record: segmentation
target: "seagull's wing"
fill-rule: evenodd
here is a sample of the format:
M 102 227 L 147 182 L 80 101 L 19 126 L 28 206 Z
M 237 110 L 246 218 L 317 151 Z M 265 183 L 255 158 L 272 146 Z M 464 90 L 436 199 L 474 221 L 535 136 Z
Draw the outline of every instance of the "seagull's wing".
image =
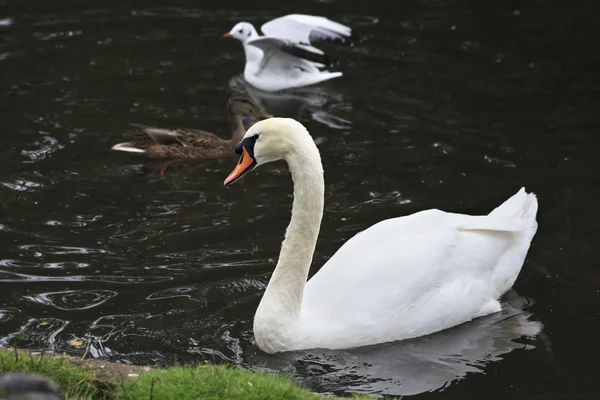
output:
M 300 14 L 292 14 L 274 19 L 262 25 L 261 30 L 266 36 L 286 39 L 310 46 L 311 41 L 338 41 L 343 43 L 351 41 L 353 37 L 351 28 L 323 17 Z
M 254 46 L 260 49 L 264 52 L 263 63 L 267 63 L 276 59 L 281 59 L 285 58 L 292 62 L 294 58 L 299 62 L 303 60 L 323 66 L 330 65 L 332 61 L 324 52 L 310 45 L 305 45 L 289 40 L 279 38 L 264 36 L 248 41 L 247 44 Z M 265 68 L 264 64 L 261 69 Z

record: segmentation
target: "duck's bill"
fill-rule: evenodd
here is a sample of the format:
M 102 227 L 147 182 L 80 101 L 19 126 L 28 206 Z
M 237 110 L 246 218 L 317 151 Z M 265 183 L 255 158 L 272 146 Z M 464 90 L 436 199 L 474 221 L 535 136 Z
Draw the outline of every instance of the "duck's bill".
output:
M 227 186 L 232 184 L 236 182 L 245 174 L 250 171 L 254 168 L 256 164 L 256 160 L 249 154 L 245 147 L 242 146 L 242 153 L 238 162 L 238 163 L 234 169 L 224 181 L 224 185 Z
M 272 118 L 273 116 L 273 115 L 266 113 L 260 110 L 254 109 L 250 112 L 256 117 L 265 119 Z

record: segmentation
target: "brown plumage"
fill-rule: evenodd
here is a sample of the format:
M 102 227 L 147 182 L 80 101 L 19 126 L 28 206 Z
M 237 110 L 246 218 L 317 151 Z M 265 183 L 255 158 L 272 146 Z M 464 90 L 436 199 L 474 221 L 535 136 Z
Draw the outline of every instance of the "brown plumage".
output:
M 212 133 L 200 130 L 188 129 L 177 129 L 173 130 L 149 127 L 137 124 L 132 125 L 141 128 L 147 136 L 127 142 L 114 145 L 111 149 L 142 154 L 148 157 L 158 159 L 206 159 L 230 156 L 234 153 L 234 147 L 243 137 L 245 133 L 243 118 L 245 114 L 250 113 L 261 118 L 268 118 L 272 116 L 263 112 L 247 99 L 239 97 L 234 97 L 228 101 L 227 108 L 231 135 L 231 139 L 223 139 Z

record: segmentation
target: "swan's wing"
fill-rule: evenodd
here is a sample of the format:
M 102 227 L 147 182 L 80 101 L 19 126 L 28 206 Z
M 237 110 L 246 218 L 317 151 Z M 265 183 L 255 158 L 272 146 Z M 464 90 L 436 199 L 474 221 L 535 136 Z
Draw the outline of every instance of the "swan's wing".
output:
M 407 216 L 383 221 L 358 234 L 345 243 L 307 283 L 302 308 L 303 315 L 314 329 L 355 332 L 346 339 L 361 342 L 360 335 L 377 336 L 371 343 L 423 335 L 465 322 L 498 309 L 499 305 L 495 299 L 513 284 L 523 263 L 531 238 L 513 222 L 501 219 L 448 213 L 437 210 L 428 210 Z M 318 336 L 335 336 L 331 333 Z
M 333 41 L 346 42 L 351 40 L 352 36 L 352 29 L 349 27 L 330 20 L 324 17 L 299 14 L 292 14 L 274 19 L 262 25 L 261 30 L 267 36 L 291 40 L 299 43 L 308 45 L 313 41 Z
M 264 69 L 267 63 L 275 61 L 281 61 L 284 59 L 290 62 L 297 60 L 303 60 L 322 65 L 329 65 L 332 61 L 324 52 L 310 45 L 305 45 L 285 39 L 270 37 L 260 37 L 247 42 L 247 44 L 254 46 L 262 50 L 264 53 L 260 70 Z

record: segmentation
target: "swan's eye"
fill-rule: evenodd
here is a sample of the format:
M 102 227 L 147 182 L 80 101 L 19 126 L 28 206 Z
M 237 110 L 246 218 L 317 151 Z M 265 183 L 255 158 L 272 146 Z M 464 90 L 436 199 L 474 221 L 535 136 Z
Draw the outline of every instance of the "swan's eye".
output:
M 256 134 L 253 138 L 254 138 L 254 141 L 256 141 L 260 138 L 260 134 Z
M 239 29 L 238 33 L 243 34 L 243 29 Z

